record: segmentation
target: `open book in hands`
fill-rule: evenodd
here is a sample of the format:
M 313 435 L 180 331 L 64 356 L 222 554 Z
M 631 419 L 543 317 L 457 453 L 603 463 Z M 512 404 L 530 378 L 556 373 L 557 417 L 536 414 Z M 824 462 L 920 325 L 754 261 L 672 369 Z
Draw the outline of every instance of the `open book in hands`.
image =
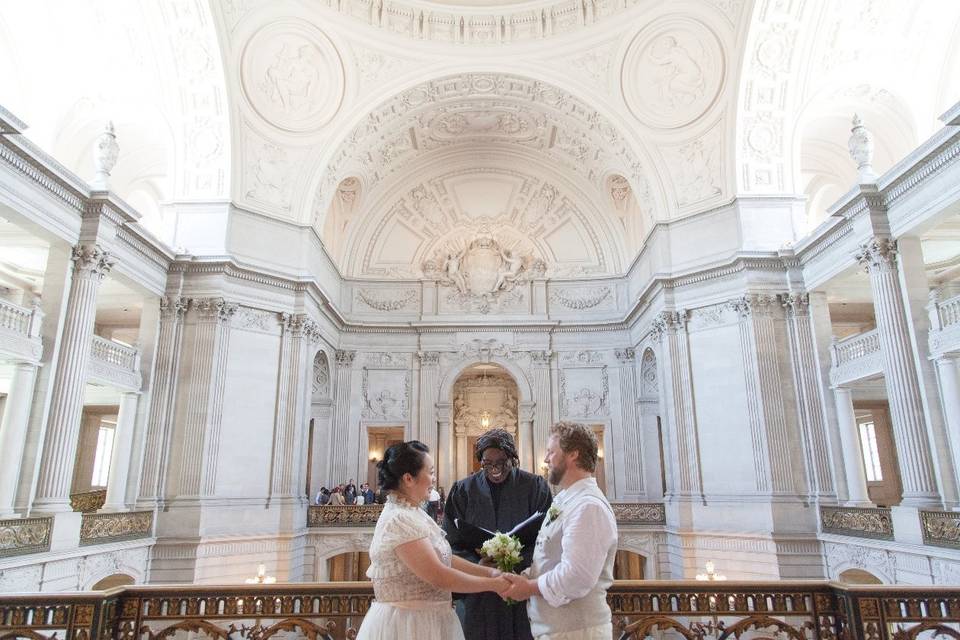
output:
M 460 518 L 455 518 L 454 523 L 465 546 L 470 549 L 479 549 L 486 541 L 495 536 L 497 532 L 472 524 Z M 525 547 L 534 543 L 545 516 L 545 512 L 537 511 L 529 517 L 516 525 L 510 531 L 504 532 L 508 535 L 516 536 Z

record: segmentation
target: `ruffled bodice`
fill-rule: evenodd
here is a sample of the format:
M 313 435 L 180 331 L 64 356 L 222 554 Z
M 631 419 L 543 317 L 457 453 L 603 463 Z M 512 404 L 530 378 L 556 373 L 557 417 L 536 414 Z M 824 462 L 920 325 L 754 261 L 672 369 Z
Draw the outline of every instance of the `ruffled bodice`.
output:
M 451 566 L 452 551 L 443 531 L 422 509 L 402 502 L 391 496 L 386 503 L 377 523 L 370 549 L 370 564 L 366 575 L 372 580 L 376 600 L 382 603 L 420 601 L 451 601 L 451 592 L 439 589 L 419 579 L 397 556 L 395 550 L 399 545 L 426 537 L 444 565 Z

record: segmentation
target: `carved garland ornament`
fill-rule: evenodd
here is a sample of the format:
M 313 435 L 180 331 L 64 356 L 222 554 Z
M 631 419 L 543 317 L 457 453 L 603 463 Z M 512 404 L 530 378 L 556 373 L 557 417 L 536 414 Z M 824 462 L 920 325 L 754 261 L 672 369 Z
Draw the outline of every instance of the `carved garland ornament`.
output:
M 551 300 L 565 307 L 576 310 L 583 310 L 590 309 L 599 305 L 612 294 L 612 289 L 609 285 L 598 288 L 584 291 L 579 291 L 565 288 L 554 290 L 551 295 Z
M 402 295 L 398 298 L 380 298 L 365 290 L 358 290 L 356 293 L 356 298 L 365 305 L 375 310 L 384 312 L 397 311 L 405 308 L 417 299 L 417 291 L 411 290 Z

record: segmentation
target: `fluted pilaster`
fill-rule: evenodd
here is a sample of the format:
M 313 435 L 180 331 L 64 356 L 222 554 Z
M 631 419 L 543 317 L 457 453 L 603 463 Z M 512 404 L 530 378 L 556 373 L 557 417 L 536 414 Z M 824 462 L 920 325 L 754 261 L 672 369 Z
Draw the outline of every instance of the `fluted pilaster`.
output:
M 620 427 L 622 431 L 620 440 L 625 458 L 624 481 L 625 497 L 636 499 L 644 493 L 643 477 L 644 473 L 642 451 L 644 445 L 636 408 L 637 394 L 636 359 L 634 349 L 622 349 L 615 352 L 619 365 L 619 375 L 621 418 Z
M 936 505 L 940 502 L 924 415 L 919 379 L 907 323 L 907 313 L 897 275 L 896 244 L 892 239 L 876 237 L 861 245 L 855 257 L 869 274 L 883 362 L 885 381 L 892 421 L 903 492 L 903 505 L 908 506 Z
M 172 441 L 173 406 L 177 391 L 183 331 L 183 319 L 188 307 L 188 299 L 179 296 L 171 298 L 164 296 L 159 303 L 161 312 L 153 381 L 153 392 L 148 420 L 141 478 L 139 499 L 146 507 L 162 498 L 165 492 L 168 464 Z
M 549 431 L 552 424 L 550 366 L 552 355 L 552 351 L 535 351 L 530 353 L 531 363 L 531 380 L 533 396 L 532 400 L 535 402 L 533 421 L 533 473 L 539 473 L 540 466 L 545 457 L 547 442 L 549 438 Z
M 664 354 L 667 386 L 666 391 L 673 435 L 670 439 L 671 447 L 671 457 L 677 470 L 671 474 L 672 493 L 682 496 L 698 496 L 702 498 L 703 487 L 697 427 L 695 415 L 687 329 L 687 311 L 666 311 L 658 315 L 653 324 L 653 337 L 665 345 Z
M 70 511 L 69 497 L 77 446 L 86 376 L 86 369 L 94 326 L 98 290 L 103 279 L 114 264 L 112 258 L 97 245 L 77 245 L 72 252 L 73 271 L 63 328 L 58 364 L 51 396 L 51 408 L 43 446 L 37 490 L 34 506 L 35 511 Z
M 437 451 L 438 439 L 438 432 L 436 412 L 437 392 L 439 385 L 439 364 L 440 354 L 436 352 L 418 352 L 420 362 L 419 395 L 418 407 L 419 415 L 418 438 L 433 451 Z
M 809 296 L 805 294 L 784 294 L 780 300 L 786 311 L 788 336 L 797 402 L 804 445 L 804 459 L 806 464 L 809 494 L 817 496 L 835 496 L 836 492 L 830 465 L 830 451 L 828 446 L 825 410 L 820 390 L 821 386 L 809 310 Z
M 279 317 L 282 332 L 278 376 L 278 382 L 271 467 L 270 497 L 292 497 L 303 492 L 298 487 L 298 469 L 302 468 L 299 441 L 299 432 L 305 420 L 304 409 L 309 378 L 307 366 L 310 351 L 308 335 L 312 329 L 313 324 L 306 315 L 281 313 Z
M 741 347 L 747 396 L 748 416 L 753 447 L 756 489 L 761 492 L 790 493 L 798 492 L 794 482 L 793 454 L 791 450 L 782 394 L 783 381 L 780 376 L 773 316 L 776 300 L 772 295 L 752 294 L 734 300 L 731 304 L 741 317 L 740 328 Z
M 231 319 L 237 310 L 237 306 L 220 298 L 190 299 L 190 312 L 195 323 L 195 332 L 191 352 L 192 357 L 186 410 L 184 418 L 184 436 L 181 449 L 178 494 L 182 496 L 209 496 L 214 495 L 222 419 L 226 361 L 229 345 Z
M 353 364 L 357 351 L 347 350 L 337 350 L 335 356 L 336 365 L 333 412 L 331 423 L 331 434 L 329 452 L 329 458 L 330 482 L 335 484 L 346 480 L 351 472 L 348 456 L 350 437 L 349 430 L 350 408 Z
M 0 422 L 0 518 L 11 515 L 13 511 L 30 414 L 30 408 L 37 375 L 37 365 L 29 362 L 15 362 L 12 366 L 12 374 Z
M 108 511 L 122 511 L 126 509 L 126 490 L 131 461 L 133 439 L 135 426 L 137 407 L 140 397 L 139 393 L 126 392 L 120 394 L 120 401 L 116 428 L 114 432 L 114 439 L 110 464 L 107 491 L 103 510 Z

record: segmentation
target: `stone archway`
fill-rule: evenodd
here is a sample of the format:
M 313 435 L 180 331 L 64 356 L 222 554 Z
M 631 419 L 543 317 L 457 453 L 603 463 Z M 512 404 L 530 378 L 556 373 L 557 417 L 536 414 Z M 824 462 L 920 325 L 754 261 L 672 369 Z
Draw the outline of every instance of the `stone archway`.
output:
M 489 429 L 500 428 L 511 433 L 520 445 L 521 436 L 519 426 L 519 394 L 517 382 L 504 368 L 494 363 L 477 363 L 463 370 L 454 382 L 451 417 L 453 430 L 454 459 L 457 478 L 462 478 L 479 469 L 473 452 L 476 439 Z

